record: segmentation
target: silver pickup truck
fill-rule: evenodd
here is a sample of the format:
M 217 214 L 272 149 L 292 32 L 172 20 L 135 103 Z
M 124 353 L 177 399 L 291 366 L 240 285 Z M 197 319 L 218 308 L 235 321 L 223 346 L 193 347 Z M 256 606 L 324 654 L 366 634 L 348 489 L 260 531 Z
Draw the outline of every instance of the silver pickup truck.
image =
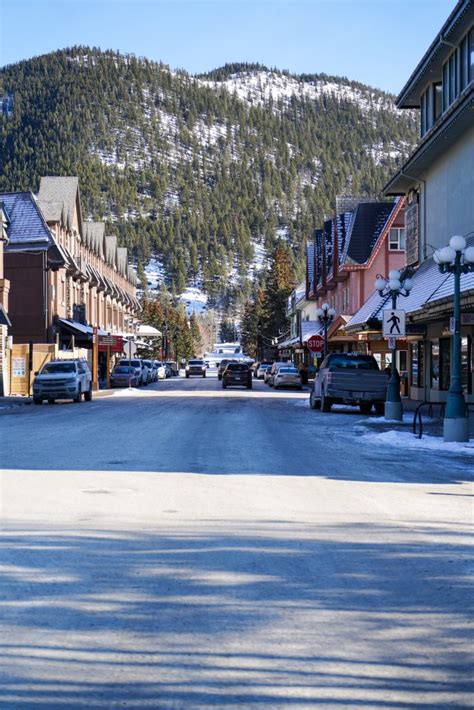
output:
M 383 414 L 388 380 L 388 376 L 380 370 L 374 357 L 357 353 L 331 353 L 325 359 L 316 375 L 310 395 L 310 405 L 312 409 L 320 409 L 324 412 L 329 412 L 333 404 L 344 404 L 359 405 L 361 413 L 368 414 L 374 405 L 377 414 Z

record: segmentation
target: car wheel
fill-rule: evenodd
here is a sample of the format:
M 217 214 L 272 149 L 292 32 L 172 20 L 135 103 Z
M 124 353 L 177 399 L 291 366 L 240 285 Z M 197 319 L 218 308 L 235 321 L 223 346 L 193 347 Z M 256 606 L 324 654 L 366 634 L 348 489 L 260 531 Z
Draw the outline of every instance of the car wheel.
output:
M 81 387 L 79 386 L 77 395 L 73 398 L 73 402 L 76 403 L 80 403 L 82 394 Z
M 53 398 L 49 398 L 48 401 L 49 404 L 55 404 L 55 399 Z
M 42 399 L 42 398 L 33 397 L 33 403 L 37 405 L 42 405 L 43 400 Z
M 204 372 L 202 376 L 204 378 L 206 378 L 206 373 Z
M 218 374 L 218 380 L 221 381 L 222 379 L 222 375 Z
M 321 393 L 321 410 L 326 413 L 330 412 L 331 410 L 332 403 L 331 399 L 326 396 L 323 390 Z
M 222 388 L 225 389 L 227 388 L 227 386 L 225 382 L 223 380 L 222 383 Z
M 309 401 L 311 409 L 315 410 L 320 408 L 320 404 L 319 400 L 316 400 L 314 392 L 314 390 L 311 390 L 310 395 Z
M 385 403 L 383 402 L 376 402 L 374 406 L 375 406 L 375 410 L 377 415 L 379 416 L 383 416 L 385 412 Z
M 85 401 L 91 401 L 92 399 L 92 383 L 89 389 L 89 390 L 84 393 L 84 397 Z
M 189 378 L 189 374 L 186 374 L 186 378 Z
M 247 383 L 247 389 L 252 389 L 253 386 L 251 381 L 248 385 Z
M 280 387 L 276 384 L 273 385 L 274 390 L 278 390 L 279 388 Z
M 359 406 L 360 410 L 362 414 L 369 414 L 371 411 L 372 407 L 372 403 L 371 402 L 367 403 L 368 402 L 364 403 L 360 403 Z

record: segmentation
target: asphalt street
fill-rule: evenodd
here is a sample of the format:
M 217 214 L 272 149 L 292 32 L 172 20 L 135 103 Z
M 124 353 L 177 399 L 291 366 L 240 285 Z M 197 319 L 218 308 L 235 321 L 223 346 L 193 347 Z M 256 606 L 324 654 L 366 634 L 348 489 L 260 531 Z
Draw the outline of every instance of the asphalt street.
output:
M 474 457 L 472 451 L 393 446 L 389 425 L 349 407 L 326 414 L 309 410 L 307 392 L 275 392 L 258 381 L 252 391 L 222 388 L 215 377 L 189 379 L 175 378 L 135 391 L 124 390 L 88 403 L 17 407 L 0 411 L 0 572 L 0 708 L 31 710 L 90 708 L 374 708 L 471 708 L 474 701 L 472 678 L 472 589 L 470 581 Z

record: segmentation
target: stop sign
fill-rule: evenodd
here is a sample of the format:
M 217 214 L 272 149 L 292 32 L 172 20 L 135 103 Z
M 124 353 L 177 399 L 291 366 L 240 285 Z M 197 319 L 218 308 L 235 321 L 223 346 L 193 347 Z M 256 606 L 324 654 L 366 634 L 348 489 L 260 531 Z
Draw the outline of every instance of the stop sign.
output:
M 314 335 L 309 338 L 307 342 L 307 346 L 311 352 L 318 353 L 323 351 L 324 347 L 324 338 L 319 335 Z

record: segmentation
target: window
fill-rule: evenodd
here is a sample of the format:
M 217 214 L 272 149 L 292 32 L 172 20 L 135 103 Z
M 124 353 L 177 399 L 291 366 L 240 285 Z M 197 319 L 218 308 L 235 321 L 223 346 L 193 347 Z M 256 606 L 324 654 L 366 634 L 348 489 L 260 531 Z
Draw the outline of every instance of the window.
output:
M 469 81 L 474 81 L 474 26 L 469 33 L 469 49 L 468 51 L 470 56 L 469 77 Z
M 405 251 L 405 228 L 391 228 L 389 234 L 389 250 L 394 251 L 392 250 Z
M 446 111 L 449 106 L 449 102 L 448 85 L 449 87 L 448 78 L 448 63 L 445 63 L 443 67 L 443 81 L 442 92 L 443 98 L 442 100 L 443 112 Z
M 439 390 L 439 374 L 440 376 L 439 367 L 439 341 L 431 341 L 431 354 L 430 363 L 431 367 L 430 380 L 430 385 L 432 389 Z
M 450 380 L 450 356 L 451 338 L 443 338 L 439 340 L 440 346 L 440 371 L 439 390 L 449 390 Z
M 433 91 L 434 95 L 433 100 L 433 119 L 434 123 L 441 115 L 442 111 L 442 83 L 438 82 L 433 85 Z
M 465 88 L 469 82 L 469 63 L 470 59 L 469 54 L 469 35 L 466 35 L 462 41 L 460 47 L 460 87 L 461 91 Z
M 412 386 L 420 388 L 424 386 L 424 346 L 423 342 L 420 341 L 411 343 L 411 376 L 410 380 Z
M 463 391 L 468 394 L 472 394 L 472 372 L 471 368 L 472 352 L 472 341 L 470 336 L 462 337 L 461 344 L 461 378 Z

